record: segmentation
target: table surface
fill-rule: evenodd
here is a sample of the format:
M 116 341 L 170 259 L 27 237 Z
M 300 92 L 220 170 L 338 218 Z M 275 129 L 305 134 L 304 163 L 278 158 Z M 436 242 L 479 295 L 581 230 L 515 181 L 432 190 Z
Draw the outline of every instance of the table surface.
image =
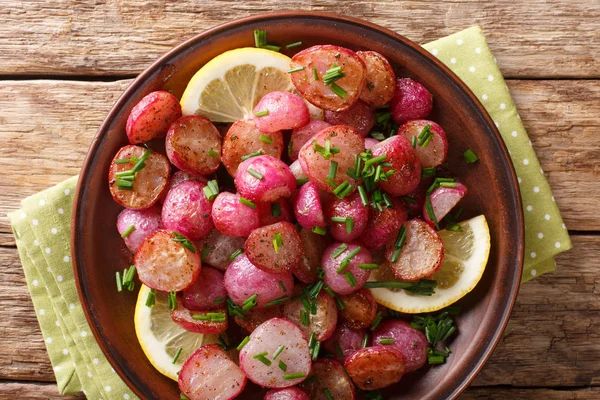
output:
M 113 103 L 138 73 L 171 47 L 208 28 L 225 21 L 265 11 L 302 9 L 334 12 L 368 19 L 422 44 L 478 23 L 483 28 L 549 181 L 573 241 L 573 250 L 557 258 L 558 270 L 522 286 L 510 323 L 490 360 L 462 398 L 467 399 L 600 399 L 600 281 L 597 262 L 600 257 L 600 216 L 597 205 L 600 195 L 600 6 L 599 0 L 518 0 L 425 2 L 421 1 L 354 1 L 313 0 L 309 2 L 254 0 L 239 1 L 81 0 L 56 2 L 3 0 L 0 22 L 0 213 L 0 399 L 64 399 L 57 392 L 56 383 L 28 293 L 6 213 L 17 209 L 21 199 L 77 174 L 92 138 Z

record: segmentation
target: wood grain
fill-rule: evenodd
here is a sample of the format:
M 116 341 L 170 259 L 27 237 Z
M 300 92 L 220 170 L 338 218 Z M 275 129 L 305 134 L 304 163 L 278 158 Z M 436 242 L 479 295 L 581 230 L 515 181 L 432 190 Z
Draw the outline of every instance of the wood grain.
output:
M 0 384 L 0 399 L 38 400 L 70 400 L 85 399 L 86 397 L 81 393 L 71 396 L 63 396 L 59 394 L 58 389 L 55 383 L 35 383 L 13 382 L 4 382 Z
M 110 0 L 104 1 L 74 0 L 62 6 L 43 0 L 5 0 L 0 15 L 0 73 L 6 75 L 135 75 L 175 45 L 217 24 L 266 11 L 297 10 L 329 11 L 362 18 L 398 32 L 419 43 L 429 42 L 478 23 L 484 30 L 503 72 L 509 77 L 588 77 L 600 77 L 600 31 L 597 26 L 600 15 L 600 3 L 596 0 L 573 1 L 569 0 L 497 0 L 492 2 L 452 0 L 441 2 L 378 0 L 366 2 L 351 0 L 340 2 L 332 0 L 314 0 L 310 2 L 287 0 L 272 1 L 248 0 L 241 2 L 233 0 L 169 0 Z
M 483 386 L 510 385 L 521 387 L 536 387 L 541 385 L 549 387 L 586 387 L 600 384 L 600 330 L 600 298 L 597 293 L 600 282 L 596 261 L 600 256 L 600 236 L 573 236 L 573 251 L 559 255 L 557 271 L 534 280 L 522 286 L 515 309 L 503 338 L 472 387 Z M 0 271 L 0 321 L 6 321 L 0 330 L 0 380 L 42 381 L 51 382 L 54 378 L 24 281 L 16 248 L 0 248 L 0 262 L 3 267 Z M 481 398 L 483 391 L 479 391 L 476 398 Z
M 0 89 L 0 144 L 0 171 L 4 171 L 0 184 L 0 245 L 14 244 L 6 213 L 18 208 L 20 200 L 78 173 L 93 136 L 111 107 L 130 81 L 102 82 L 38 81 L 4 81 Z M 559 81 L 535 81 L 507 81 L 509 86 L 551 185 L 568 228 L 574 230 L 596 230 L 600 224 L 600 215 L 595 208 L 600 194 L 599 178 L 600 140 L 600 80 Z

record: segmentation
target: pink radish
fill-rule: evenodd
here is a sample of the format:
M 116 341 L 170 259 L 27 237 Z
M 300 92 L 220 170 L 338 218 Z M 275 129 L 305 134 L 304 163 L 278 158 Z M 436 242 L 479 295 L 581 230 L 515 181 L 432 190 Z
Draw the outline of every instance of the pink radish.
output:
M 263 96 L 254 109 L 254 121 L 258 129 L 262 132 L 273 132 L 283 130 L 299 128 L 307 124 L 310 119 L 308 107 L 300 96 L 284 91 L 274 91 Z
M 332 125 L 343 125 L 350 126 L 356 129 L 359 134 L 364 137 L 368 135 L 375 122 L 375 117 L 374 110 L 367 104 L 359 100 L 353 105 L 346 110 L 337 112 L 331 111 L 325 111 L 325 121 Z
M 442 220 L 459 202 L 467 193 L 467 187 L 458 181 L 456 188 L 448 187 L 439 187 L 433 190 L 430 196 L 431 203 L 434 215 L 438 222 Z M 427 222 L 432 222 L 429 215 L 424 205 L 423 210 L 423 216 Z
M 415 148 L 420 160 L 422 167 L 436 167 L 445 162 L 448 151 L 448 141 L 445 133 L 442 127 L 433 121 L 425 120 L 417 120 L 407 122 L 399 128 L 398 135 L 404 136 L 411 142 L 415 139 L 416 146 Z M 428 135 L 432 135 L 430 139 L 426 139 Z
M 280 160 L 270 156 L 265 155 L 250 158 L 244 161 L 239 165 L 235 180 L 235 185 L 240 195 L 249 200 L 259 202 L 274 202 L 282 198 L 290 198 L 296 189 L 296 181 L 287 164 Z
M 324 214 L 317 187 L 313 182 L 307 182 L 299 188 L 293 200 L 294 213 L 297 221 L 303 228 L 310 229 L 317 227 L 326 228 L 327 224 L 325 220 Z
M 426 118 L 431 111 L 433 106 L 433 96 L 423 85 L 409 78 L 398 78 L 396 85 L 396 90 L 391 102 L 390 111 L 395 122 L 402 124 L 408 121 Z
M 133 107 L 127 121 L 126 128 L 127 136 L 131 144 L 136 144 L 145 142 L 155 138 L 160 138 L 165 136 L 170 125 L 182 115 L 182 110 L 178 99 L 170 93 L 165 91 L 156 91 L 148 94 Z
M 366 66 L 367 71 L 365 84 L 360 94 L 360 99 L 373 106 L 383 106 L 391 100 L 394 94 L 395 90 L 396 77 L 392 67 L 387 59 L 379 53 L 372 51 L 358 51 L 357 55 L 362 59 Z
M 315 135 L 324 129 L 332 125 L 324 121 L 318 120 L 311 120 L 305 125 L 299 128 L 293 129 L 290 139 L 290 145 L 288 155 L 292 161 L 297 160 L 299 151 L 302 147 L 306 143 Z
M 117 229 L 120 235 L 127 234 L 123 241 L 131 252 L 135 253 L 145 238 L 155 232 L 161 225 L 161 221 L 160 210 L 154 206 L 150 208 L 141 210 L 125 209 L 120 213 L 117 219 Z
M 223 234 L 229 236 L 248 236 L 250 232 L 260 226 L 259 213 L 257 209 L 242 203 L 240 195 L 227 192 L 221 192 L 214 201 L 212 209 L 212 216 L 215 227 Z

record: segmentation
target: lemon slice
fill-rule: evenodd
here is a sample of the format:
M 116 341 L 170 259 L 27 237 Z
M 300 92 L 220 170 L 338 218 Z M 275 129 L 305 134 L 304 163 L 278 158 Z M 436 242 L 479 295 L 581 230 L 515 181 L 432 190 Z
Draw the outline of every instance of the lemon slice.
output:
M 227 123 L 245 119 L 251 119 L 253 110 L 258 101 L 266 94 L 273 91 L 288 91 L 296 93 L 288 72 L 290 68 L 290 58 L 280 53 L 260 48 L 240 48 L 225 52 L 214 58 L 197 71 L 190 81 L 181 99 L 183 115 L 199 115 L 207 118 L 214 122 L 222 122 Z M 323 119 L 323 111 L 307 102 L 312 119 Z
M 218 343 L 218 335 L 205 335 L 187 331 L 172 321 L 168 304 L 168 294 L 156 291 L 155 306 L 147 307 L 145 303 L 151 288 L 142 285 L 138 295 L 135 311 L 134 321 L 136 334 L 141 347 L 146 356 L 153 366 L 162 374 L 176 381 L 178 377 L 178 373 L 186 359 L 198 348 L 205 344 Z M 175 364 L 172 362 L 177 352 L 181 348 L 182 350 Z
M 438 281 L 435 293 L 431 296 L 415 295 L 400 289 L 375 288 L 371 290 L 377 302 L 389 308 L 400 312 L 412 314 L 437 311 L 454 303 L 471 291 L 480 280 L 488 261 L 490 249 L 490 238 L 489 229 L 485 216 L 481 215 L 458 224 L 463 228 L 461 232 L 443 230 L 439 232 L 441 238 L 444 244 L 444 259 L 441 267 L 430 279 Z M 375 281 L 381 273 L 373 271 L 369 280 Z

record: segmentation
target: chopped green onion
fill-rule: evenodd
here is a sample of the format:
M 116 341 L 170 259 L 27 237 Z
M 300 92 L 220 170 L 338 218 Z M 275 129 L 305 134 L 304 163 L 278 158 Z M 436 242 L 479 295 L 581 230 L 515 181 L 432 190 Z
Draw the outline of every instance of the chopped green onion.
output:
M 253 209 L 256 209 L 256 204 L 249 200 L 243 197 L 240 197 L 239 201 L 240 203 L 245 205 Z
M 262 149 L 259 149 L 258 151 L 245 155 L 241 157 L 241 160 L 244 161 L 250 158 L 262 155 L 264 153 Z
M 379 265 L 377 264 L 358 264 L 358 268 L 360 269 L 367 270 L 374 270 L 379 268 Z
M 431 199 L 429 194 L 426 194 L 426 198 L 425 207 L 430 220 L 433 222 L 437 230 L 439 230 L 439 224 L 434 212 L 433 207 L 431 203 Z
M 353 231 L 354 225 L 354 219 L 351 217 L 347 217 L 345 222 L 346 228 L 346 233 L 349 234 Z
M 469 163 L 474 163 L 480 159 L 478 157 L 470 148 L 463 153 L 463 156 L 466 162 Z
M 300 318 L 302 325 L 307 326 L 309 325 L 309 315 L 307 311 L 305 310 L 301 310 L 300 313 Z
M 309 338 L 308 345 L 309 348 L 312 348 L 314 345 L 316 341 L 316 336 L 315 332 L 312 332 Z
M 173 231 L 172 234 L 173 236 L 172 240 L 175 242 L 181 243 L 183 247 L 192 252 L 192 253 L 196 253 L 196 248 L 192 242 L 184 236 L 178 233 Z
M 362 342 L 362 348 L 366 348 L 368 344 L 369 337 L 369 333 L 367 332 L 366 332 Z
M 117 188 L 120 189 L 129 190 L 133 190 L 133 182 L 123 179 L 118 179 L 116 180 Z
M 385 140 L 386 137 L 380 132 L 371 132 L 371 136 L 375 139 L 381 141 Z
M 185 394 L 181 393 L 180 394 L 180 400 L 190 400 Z
M 402 289 L 411 293 L 428 296 L 432 296 L 435 292 L 434 290 L 437 285 L 437 282 L 433 280 L 422 279 L 421 281 L 415 282 L 389 281 L 379 281 L 367 282 L 362 286 L 365 288 L 397 288 Z
M 378 311 L 375 318 L 372 323 L 370 329 L 374 331 L 378 326 L 382 320 L 383 319 L 383 315 L 381 311 Z
M 345 306 L 342 300 L 338 297 L 335 298 L 335 299 L 339 309 L 343 311 L 345 308 Z
M 391 113 L 389 112 L 384 112 L 382 113 L 378 113 L 375 118 L 376 122 L 377 123 L 379 124 L 384 123 L 390 120 L 391 116 Z
M 353 257 L 354 258 L 361 250 L 361 246 L 358 246 L 353 250 L 344 258 L 340 264 L 340 266 L 336 272 L 341 275 L 345 269 L 350 263 Z
M 201 261 L 204 262 L 208 256 L 212 248 L 211 246 L 207 246 L 203 248 L 201 255 Z
M 124 238 L 128 237 L 135 229 L 135 227 L 134 225 L 130 225 L 125 232 L 124 231 L 122 235 L 121 233 L 121 237 Z
M 428 355 L 428 364 L 433 365 L 442 364 L 445 362 L 445 358 L 443 356 L 439 355 Z
M 331 393 L 329 389 L 328 388 L 324 388 L 323 391 L 325 396 L 327 400 L 334 400 L 334 398 Z
M 331 179 L 331 180 L 335 179 L 335 178 L 337 174 L 338 162 L 335 161 L 331 161 L 329 171 L 327 177 L 327 179 Z
M 293 73 L 301 71 L 305 69 L 305 67 L 304 66 L 300 66 L 289 70 L 288 73 Z
M 283 377 L 283 379 L 287 380 L 291 380 L 305 377 L 305 373 L 301 372 L 297 372 L 299 373 L 285 374 Z
M 299 187 L 308 182 L 310 180 L 307 178 L 298 178 L 297 177 L 296 182 L 297 187 Z
M 257 299 L 258 295 L 259 294 L 254 294 L 243 301 L 243 305 L 253 302 Z
M 283 281 L 280 280 L 278 283 L 279 283 L 279 285 L 284 293 L 287 292 L 287 289 L 284 284 Z
M 318 360 L 317 359 L 320 351 L 321 343 L 322 342 L 317 341 L 314 346 L 312 350 L 312 360 L 314 361 Z
M 340 346 L 338 341 L 335 341 L 334 343 L 334 347 L 336 352 L 339 357 L 342 357 L 343 355 L 343 353 Z
M 340 256 L 348 247 L 349 246 L 345 243 L 343 243 L 339 246 L 332 252 L 331 257 L 334 259 Z
M 272 364 L 270 360 L 268 360 L 265 356 L 269 353 L 265 352 L 263 352 L 253 356 L 254 359 L 256 359 L 267 366 L 269 366 Z
M 281 48 L 280 46 L 265 44 L 267 45 L 263 45 L 262 48 L 277 52 L 279 52 Z
M 417 203 L 416 199 L 413 198 L 408 196 L 403 196 L 402 199 L 405 202 L 411 204 L 415 204 Z
M 278 365 L 278 366 L 282 371 L 286 372 L 287 370 L 287 364 L 281 360 L 279 360 Z
M 343 99 L 346 95 L 347 94 L 345 90 L 336 84 L 334 83 L 333 83 L 329 86 L 331 90 L 331 91 L 339 97 Z
M 314 65 L 313 67 L 313 72 L 314 80 L 317 81 L 319 80 L 318 72 L 316 67 Z
M 324 286 L 324 288 L 323 288 L 326 292 L 331 298 L 335 298 L 336 297 L 335 294 L 332 289 L 328 286 Z
M 216 313 L 209 312 L 207 315 L 211 321 L 216 322 L 221 322 L 225 321 L 226 317 L 225 313 Z
M 365 191 L 364 187 L 361 185 L 359 185 L 358 188 L 358 192 L 360 196 L 362 204 L 366 206 L 367 204 L 368 206 L 368 198 Z
M 331 85 L 336 81 L 344 77 L 345 73 L 342 71 L 342 67 L 338 66 L 332 65 L 332 67 L 327 70 L 323 76 L 323 83 L 326 85 Z
M 135 265 L 131 265 L 126 271 L 123 275 L 123 280 L 122 285 L 127 288 L 131 291 L 130 287 L 133 282 L 134 277 L 136 270 L 136 269 Z
M 169 292 L 168 299 L 168 303 L 169 309 L 173 310 L 177 308 L 177 305 L 176 292 L 173 290 Z
M 272 203 L 271 206 L 271 215 L 275 217 L 278 217 L 282 215 L 281 212 L 281 208 L 280 203 Z
M 338 217 L 336 216 L 331 218 L 331 221 L 335 223 L 345 223 L 347 219 L 347 217 Z
M 281 304 L 286 301 L 290 299 L 290 297 L 288 296 L 283 296 L 281 297 L 264 304 L 264 307 L 268 307 L 277 305 Z
M 411 144 L 413 148 L 416 148 L 417 144 L 417 137 L 415 136 L 414 135 L 411 139 Z
M 380 338 L 379 341 L 379 343 L 385 345 L 389 345 L 394 344 L 394 338 Z
M 263 143 L 267 144 L 271 144 L 273 140 L 273 139 L 263 134 L 262 133 L 259 137 L 259 138 Z
M 296 41 L 298 42 L 294 42 L 287 45 L 284 47 L 287 49 L 300 46 L 302 45 L 302 41 Z
M 434 177 L 436 172 L 435 167 L 425 167 L 427 168 L 422 168 L 421 173 L 421 177 Z
M 122 291 L 122 284 L 121 275 L 119 271 L 117 271 L 116 274 L 116 279 L 117 291 L 120 292 Z
M 308 294 L 307 296 L 312 299 L 316 298 L 322 289 L 324 285 L 324 281 L 320 280 L 309 287 Z
M 257 113 L 256 111 L 255 116 L 259 117 L 266 116 L 270 113 L 269 112 L 268 110 L 263 110 L 258 112 Z
M 286 347 L 284 345 L 280 345 L 273 355 L 272 359 L 275 360 L 281 353 Z
M 114 163 L 117 164 L 122 164 L 129 163 L 130 161 L 129 159 L 125 159 L 121 158 L 122 159 L 118 159 L 114 160 Z
M 439 185 L 440 187 L 455 188 L 458 186 L 457 182 L 441 182 Z
M 213 158 L 217 158 L 219 155 L 219 153 L 218 153 L 211 148 L 208 152 L 209 156 Z
M 152 307 L 155 303 L 155 300 L 156 292 L 154 289 L 150 289 L 150 291 L 148 294 L 145 305 L 148 307 Z
M 322 267 L 321 266 L 317 266 L 318 278 L 319 279 L 324 279 L 325 273 Z
M 386 160 L 387 155 L 385 154 L 383 154 L 378 156 L 377 157 L 371 158 L 365 161 L 364 165 L 364 169 L 366 169 L 370 166 Z
M 240 248 L 235 251 L 235 252 L 230 255 L 229 260 L 232 261 L 238 256 L 243 253 L 243 249 L 241 248 Z
M 206 200 L 212 201 L 219 194 L 219 190 L 218 183 L 216 180 L 212 180 L 207 183 L 207 184 L 203 189 L 204 196 L 208 199 Z
M 326 229 L 323 228 L 318 226 L 314 226 L 312 229 L 312 232 L 321 235 L 325 235 L 327 233 Z
M 172 361 L 172 364 L 175 364 L 177 361 L 183 349 L 181 346 L 177 351 Z
M 349 284 L 353 289 L 355 287 L 357 283 L 356 279 L 352 273 L 353 272 L 349 271 L 345 273 L 344 276 Z
M 247 335 L 237 347 L 236 349 L 239 351 L 250 341 L 250 337 L 248 336 Z
M 261 47 L 267 44 L 266 35 L 266 30 L 254 30 L 254 32 L 255 46 L 260 48 Z
M 254 177 L 260 180 L 263 180 L 264 178 L 264 176 L 262 174 L 255 170 L 251 168 L 248 169 L 248 174 L 249 174 Z
M 223 303 L 225 300 L 221 297 L 216 297 L 213 301 L 213 302 L 215 305 Z

